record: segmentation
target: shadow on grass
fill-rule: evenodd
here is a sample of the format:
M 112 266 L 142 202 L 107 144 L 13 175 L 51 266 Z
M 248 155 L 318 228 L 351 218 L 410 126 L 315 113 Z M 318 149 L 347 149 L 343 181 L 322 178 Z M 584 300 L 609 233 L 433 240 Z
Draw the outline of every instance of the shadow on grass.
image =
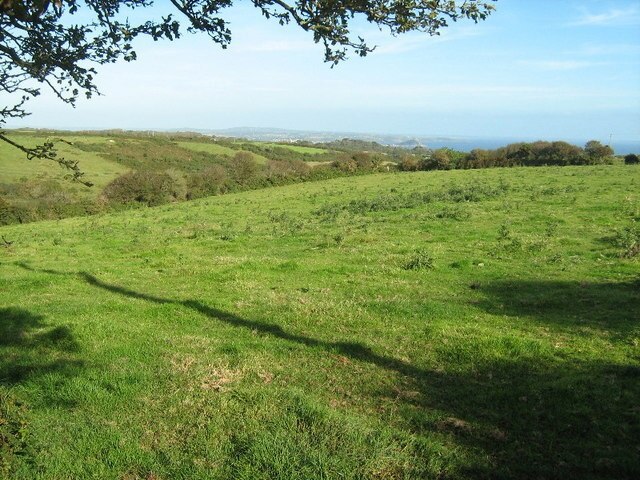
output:
M 75 357 L 78 347 L 71 331 L 67 326 L 49 327 L 42 316 L 33 314 L 25 310 L 16 307 L 0 308 L 0 384 L 9 385 L 17 384 L 36 377 L 52 373 L 60 373 L 64 375 L 72 375 L 81 364 Z
M 30 382 L 38 382 L 47 376 L 59 383 L 62 378 L 69 378 L 77 373 L 82 363 L 74 357 L 79 348 L 70 329 L 65 326 L 51 327 L 44 321 L 44 317 L 16 307 L 0 307 L 0 478 L 13 478 L 13 470 L 19 459 L 28 454 L 29 425 L 27 419 L 28 406 L 22 403 L 13 393 L 11 387 Z M 49 387 L 40 389 L 37 402 L 47 407 L 73 407 L 72 402 L 59 396 L 56 392 L 57 388 L 51 388 L 51 381 Z
M 106 283 L 87 273 L 46 272 L 54 274 L 76 276 L 88 284 L 112 293 L 155 303 L 181 305 L 212 319 L 298 344 L 322 349 L 399 374 L 403 380 L 402 388 L 376 393 L 397 403 L 398 411 L 412 434 L 437 435 L 488 456 L 490 463 L 473 466 L 454 466 L 450 473 L 454 478 L 617 478 L 640 478 L 640 366 L 533 356 L 506 359 L 498 358 L 475 365 L 473 372 L 433 371 L 417 367 L 405 361 L 376 353 L 366 346 L 356 342 L 332 342 L 287 332 L 278 325 L 244 318 L 194 300 L 174 300 L 146 294 L 120 286 Z M 597 286 L 588 296 L 575 298 L 575 289 L 586 287 L 556 284 L 520 283 L 520 292 L 529 290 L 532 300 L 514 299 L 518 284 L 504 282 L 484 289 L 492 299 L 486 304 L 489 312 L 542 317 L 541 320 L 556 322 L 568 327 L 565 317 L 583 317 L 589 322 L 626 332 L 634 313 L 620 311 L 633 306 L 635 297 L 631 286 Z M 39 271 L 22 263 L 24 269 Z
M 584 327 L 609 333 L 613 337 L 622 338 L 634 333 L 640 326 L 640 279 L 634 281 L 615 283 L 604 283 L 520 280 L 494 282 L 480 287 L 480 291 L 486 295 L 486 299 L 480 303 L 481 308 L 492 314 L 525 317 L 556 328 L 573 330 L 577 327 Z
M 415 433 L 438 432 L 476 451 L 484 452 L 491 460 L 490 467 L 482 466 L 459 471 L 460 475 L 475 478 L 527 478 L 640 479 L 640 367 L 591 361 L 554 361 L 547 358 L 516 359 L 488 360 L 475 366 L 472 372 L 436 374 L 426 373 L 409 384 L 418 390 L 419 396 L 404 396 L 396 391 L 386 393 L 390 397 L 400 398 L 402 414 Z M 443 411 L 444 417 L 434 418 L 428 412 Z

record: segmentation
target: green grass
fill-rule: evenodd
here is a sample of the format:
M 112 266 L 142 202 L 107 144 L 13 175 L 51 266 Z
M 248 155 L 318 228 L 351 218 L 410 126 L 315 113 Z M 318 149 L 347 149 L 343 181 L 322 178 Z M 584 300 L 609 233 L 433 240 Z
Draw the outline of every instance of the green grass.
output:
M 198 171 L 217 161 L 216 156 L 210 153 L 198 152 L 181 147 L 168 139 L 163 137 L 115 136 L 104 141 L 101 137 L 99 142 L 86 141 L 77 145 L 85 151 L 99 153 L 101 157 L 105 158 L 134 170 L 141 170 L 164 171 L 171 169 L 187 172 Z
M 142 210 L 0 228 L 0 236 L 12 244 L 0 248 L 0 474 L 13 479 L 52 478 L 148 479 L 479 478 L 638 478 L 640 437 L 640 293 L 638 256 L 625 257 L 616 235 L 640 221 L 639 167 L 524 168 L 372 175 L 259 190 Z
M 220 155 L 234 156 L 238 151 L 229 147 L 213 143 L 202 143 L 191 141 L 186 141 L 182 142 L 174 142 L 181 147 L 196 151 L 201 151 L 206 153 L 210 153 Z
M 106 137 L 92 137 L 65 135 L 61 137 L 75 145 L 69 145 L 63 142 L 55 142 L 60 157 L 76 161 L 81 169 L 86 174 L 86 178 L 96 185 L 91 189 L 81 189 L 86 195 L 97 195 L 105 185 L 119 175 L 127 171 L 126 167 L 106 159 L 94 152 L 81 151 L 76 144 L 82 142 L 107 142 Z M 0 142 L 0 182 L 12 183 L 24 178 L 32 178 L 38 176 L 43 178 L 62 179 L 68 172 L 54 162 L 46 160 L 27 160 L 24 153 L 4 142 Z M 10 139 L 30 147 L 46 142 L 48 137 L 40 135 L 22 134 L 11 134 Z M 59 136 L 53 136 L 54 141 Z
M 319 154 L 324 154 L 330 152 L 329 150 L 323 148 L 311 147 L 281 143 L 272 143 L 254 142 L 260 146 L 282 148 L 291 150 L 297 153 L 314 155 Z
M 232 157 L 240 151 L 244 151 L 246 150 L 236 149 L 213 143 L 203 143 L 192 141 L 187 142 L 174 142 L 178 145 L 183 148 L 194 151 L 208 153 L 216 155 L 224 155 Z M 261 155 L 251 152 L 247 152 L 253 156 L 258 163 L 265 164 L 269 161 L 267 158 Z

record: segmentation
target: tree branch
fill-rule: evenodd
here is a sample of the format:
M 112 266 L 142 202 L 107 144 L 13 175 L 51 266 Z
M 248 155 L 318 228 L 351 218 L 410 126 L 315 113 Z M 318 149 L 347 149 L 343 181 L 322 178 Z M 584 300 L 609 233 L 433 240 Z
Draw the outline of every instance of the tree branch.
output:
M 69 176 L 71 180 L 82 184 L 88 187 L 94 186 L 92 182 L 83 179 L 85 173 L 80 170 L 77 161 L 68 160 L 57 156 L 57 152 L 53 142 L 49 141 L 32 148 L 22 145 L 8 138 L 4 133 L 0 131 L 0 140 L 5 142 L 20 150 L 26 154 L 28 160 L 39 159 L 55 161 L 57 164 L 71 172 Z M 73 145 L 69 142 L 58 138 L 58 141 L 62 141 L 70 145 Z

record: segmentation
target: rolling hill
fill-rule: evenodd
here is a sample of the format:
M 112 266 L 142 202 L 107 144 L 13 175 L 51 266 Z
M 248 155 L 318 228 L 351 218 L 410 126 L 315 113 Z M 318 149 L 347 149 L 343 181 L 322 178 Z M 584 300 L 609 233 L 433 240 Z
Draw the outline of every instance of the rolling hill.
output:
M 639 269 L 637 253 L 640 169 L 630 166 L 531 168 L 380 174 L 277 187 L 152 208 L 0 228 L 0 417 L 0 476 L 13 479 L 52 478 L 153 479 L 186 478 L 308 479 L 319 478 L 637 478 L 640 474 L 637 450 L 640 436 Z

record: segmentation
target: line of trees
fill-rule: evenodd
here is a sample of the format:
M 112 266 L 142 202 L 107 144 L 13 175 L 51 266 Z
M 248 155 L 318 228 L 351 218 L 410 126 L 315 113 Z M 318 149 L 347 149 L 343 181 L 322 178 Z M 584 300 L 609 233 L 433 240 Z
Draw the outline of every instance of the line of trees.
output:
M 544 141 L 514 143 L 494 150 L 475 149 L 468 153 L 460 152 L 446 148 L 436 150 L 426 155 L 419 156 L 413 155 L 407 155 L 400 163 L 400 169 L 405 170 L 437 170 L 527 166 L 544 166 L 589 165 L 613 163 L 614 151 L 608 146 L 594 140 L 586 143 L 584 148 L 561 141 L 548 142 Z

